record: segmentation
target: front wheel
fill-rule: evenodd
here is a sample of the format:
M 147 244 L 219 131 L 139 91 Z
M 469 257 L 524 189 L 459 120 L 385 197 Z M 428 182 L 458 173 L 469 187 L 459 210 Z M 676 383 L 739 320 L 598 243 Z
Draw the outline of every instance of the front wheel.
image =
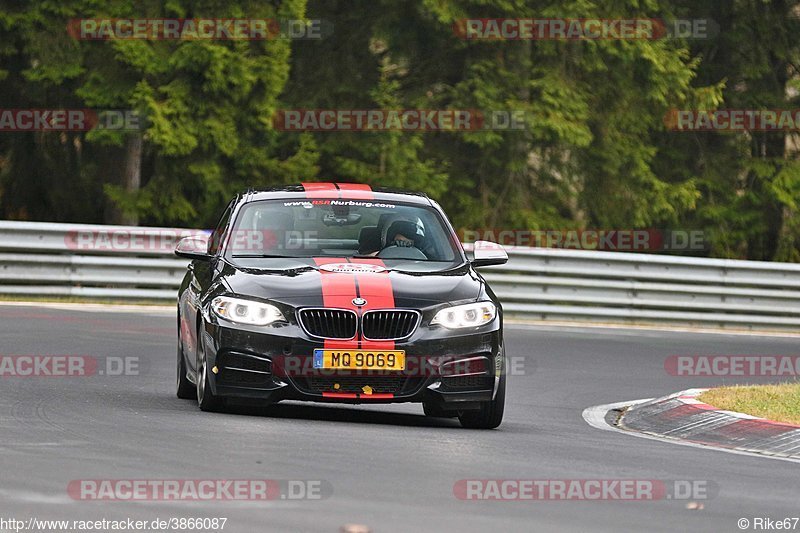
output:
M 504 372 L 500 377 L 500 381 L 497 393 L 494 399 L 486 402 L 482 402 L 480 409 L 476 410 L 464 411 L 459 414 L 459 420 L 463 428 L 476 429 L 493 429 L 498 427 L 502 422 L 504 411 L 506 383 L 506 376 Z
M 205 354 L 205 343 L 201 337 L 202 328 L 198 334 L 197 361 L 196 367 L 197 371 L 196 376 L 196 394 L 199 407 L 202 411 L 211 412 L 220 410 L 223 406 L 223 400 L 215 395 L 212 390 L 210 385 L 208 373 L 207 362 Z

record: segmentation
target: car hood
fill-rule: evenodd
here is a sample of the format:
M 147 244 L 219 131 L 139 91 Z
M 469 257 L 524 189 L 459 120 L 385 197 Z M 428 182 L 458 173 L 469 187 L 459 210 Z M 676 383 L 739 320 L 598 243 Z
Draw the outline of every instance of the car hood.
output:
M 258 267 L 225 264 L 220 275 L 221 281 L 235 294 L 267 299 L 291 306 L 315 306 L 352 307 L 351 299 L 358 297 L 367 300 L 366 308 L 384 308 L 390 306 L 409 308 L 421 308 L 443 303 L 476 299 L 481 294 L 482 281 L 468 265 L 453 269 L 434 272 L 414 272 L 394 269 L 378 261 L 371 261 L 346 263 L 329 261 L 325 264 L 318 264 L 312 260 L 281 260 L 259 261 Z

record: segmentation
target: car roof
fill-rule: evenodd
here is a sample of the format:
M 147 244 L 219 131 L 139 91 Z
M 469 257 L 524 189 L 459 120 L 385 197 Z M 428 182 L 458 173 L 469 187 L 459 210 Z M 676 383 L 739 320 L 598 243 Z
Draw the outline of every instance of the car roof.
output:
M 249 189 L 241 195 L 243 201 L 250 201 L 278 199 L 336 199 L 387 202 L 402 202 L 429 206 L 433 205 L 427 194 L 416 192 L 380 187 L 372 187 L 366 184 L 323 182 L 314 182 L 258 189 Z

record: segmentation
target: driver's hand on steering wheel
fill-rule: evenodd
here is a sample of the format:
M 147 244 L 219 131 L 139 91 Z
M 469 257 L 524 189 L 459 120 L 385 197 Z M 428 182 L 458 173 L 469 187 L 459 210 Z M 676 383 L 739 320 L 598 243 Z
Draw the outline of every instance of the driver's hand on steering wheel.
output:
M 408 238 L 401 234 L 397 234 L 391 242 L 387 243 L 386 247 L 392 246 L 403 247 L 414 247 L 415 245 L 414 241 Z

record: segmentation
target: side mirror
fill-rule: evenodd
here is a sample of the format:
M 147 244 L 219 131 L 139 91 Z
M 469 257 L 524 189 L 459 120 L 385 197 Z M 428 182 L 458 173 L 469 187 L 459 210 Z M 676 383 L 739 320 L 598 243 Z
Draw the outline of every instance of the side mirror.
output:
M 176 256 L 193 260 L 208 261 L 213 257 L 208 252 L 208 238 L 201 236 L 190 236 L 180 240 L 177 245 L 174 252 Z
M 501 245 L 487 241 L 476 241 L 474 244 L 474 252 L 471 264 L 475 267 L 479 267 L 505 264 L 508 260 L 508 256 L 504 249 Z

